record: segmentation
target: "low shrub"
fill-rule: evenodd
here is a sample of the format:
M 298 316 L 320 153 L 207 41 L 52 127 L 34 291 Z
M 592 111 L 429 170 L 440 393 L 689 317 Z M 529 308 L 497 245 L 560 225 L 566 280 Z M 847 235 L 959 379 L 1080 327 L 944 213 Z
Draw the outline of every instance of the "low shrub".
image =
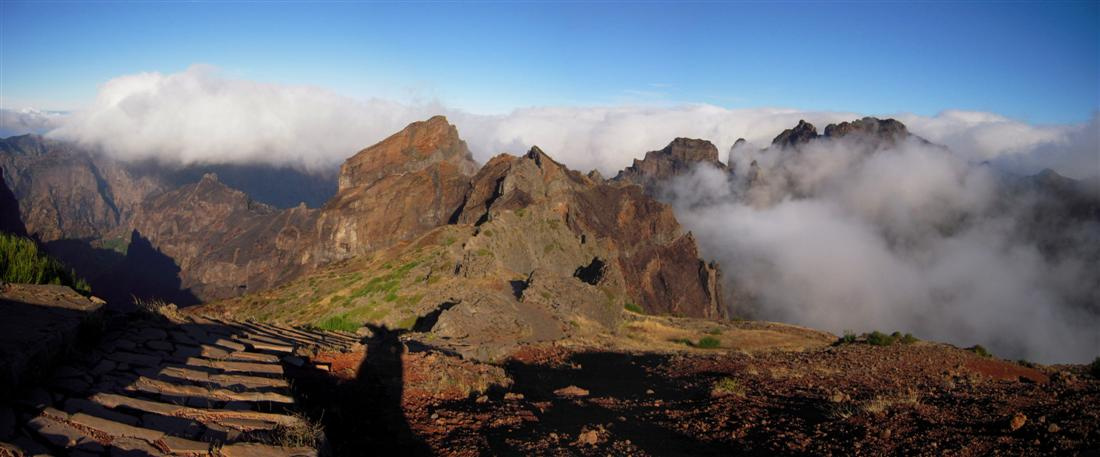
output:
M 1092 376 L 1096 378 L 1100 378 L 1100 357 L 1097 357 L 1089 366 L 1089 372 Z
M 627 302 L 629 303 L 625 303 L 624 308 L 629 311 L 639 314 L 644 314 L 644 310 L 638 305 L 633 303 Z
M 970 350 L 979 356 L 987 358 L 992 357 L 992 355 L 987 349 L 980 345 L 975 345 L 966 349 Z
M 724 396 L 728 395 L 741 396 L 745 396 L 746 391 L 743 385 L 736 379 L 729 377 L 724 377 L 716 381 L 711 390 L 711 396 Z
M 716 338 L 709 336 L 707 336 L 700 339 L 696 345 L 697 348 L 711 349 L 720 347 L 721 342 Z
M 90 294 L 90 287 L 88 283 L 76 275 L 74 271 L 55 259 L 40 250 L 35 242 L 28 238 L 0 232 L 0 280 L 12 283 L 41 284 L 55 284 L 68 286 L 81 293 L 86 295 Z

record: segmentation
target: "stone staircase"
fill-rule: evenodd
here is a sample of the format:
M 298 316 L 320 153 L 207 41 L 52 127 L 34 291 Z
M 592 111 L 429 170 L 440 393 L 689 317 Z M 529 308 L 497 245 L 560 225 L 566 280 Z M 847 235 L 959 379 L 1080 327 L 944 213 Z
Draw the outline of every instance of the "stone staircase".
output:
M 350 351 L 358 345 L 358 338 L 351 334 L 260 323 L 177 316 L 170 317 L 134 315 L 114 319 L 94 349 L 84 351 L 56 369 L 46 380 L 9 396 L 11 404 L 0 403 L 0 456 L 68 455 L 77 456 L 143 456 L 147 455 L 220 456 L 316 456 L 324 441 L 318 429 L 298 412 L 288 384 L 287 371 L 316 369 L 327 370 L 327 366 L 310 362 L 310 355 L 320 351 Z

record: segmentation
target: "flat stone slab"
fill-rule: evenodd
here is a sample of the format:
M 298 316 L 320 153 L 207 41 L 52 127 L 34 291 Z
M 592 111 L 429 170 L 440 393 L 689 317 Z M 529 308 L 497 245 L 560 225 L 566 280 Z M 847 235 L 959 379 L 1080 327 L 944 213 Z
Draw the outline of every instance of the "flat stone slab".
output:
M 157 402 L 114 394 L 98 393 L 93 396 L 91 400 L 110 408 L 124 407 L 156 414 L 192 419 L 203 423 L 212 422 L 223 423 L 237 419 L 241 419 L 267 423 L 273 425 L 296 426 L 301 424 L 301 418 L 282 414 L 197 408 Z M 269 429 L 274 427 L 265 427 Z
M 99 431 L 114 437 L 127 437 L 138 438 L 152 442 L 164 436 L 164 433 L 159 431 L 130 425 L 101 418 L 82 413 L 76 413 L 71 416 L 69 420 L 74 423 Z
M 226 457 L 316 457 L 317 454 L 315 450 L 306 448 L 286 448 L 250 443 L 238 443 L 225 446 L 220 449 L 221 454 Z
M 126 389 L 137 390 L 149 393 L 179 397 L 195 397 L 218 401 L 272 402 L 290 404 L 294 402 L 292 397 L 280 393 L 251 391 L 238 392 L 227 389 L 210 389 L 198 386 L 176 384 L 164 381 L 144 377 L 140 377 Z
M 102 446 L 93 438 L 76 428 L 63 422 L 46 416 L 40 415 L 30 420 L 27 424 L 30 429 L 34 431 L 46 441 L 58 447 L 69 449 L 75 448 L 93 451 L 102 451 Z

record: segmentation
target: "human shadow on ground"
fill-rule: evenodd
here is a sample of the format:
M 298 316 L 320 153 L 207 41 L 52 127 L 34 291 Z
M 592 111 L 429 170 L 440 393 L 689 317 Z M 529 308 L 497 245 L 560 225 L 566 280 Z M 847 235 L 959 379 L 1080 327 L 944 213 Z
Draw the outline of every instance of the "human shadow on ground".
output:
M 342 380 L 326 373 L 319 373 L 315 376 L 299 376 L 296 381 L 296 389 L 310 415 L 319 419 L 323 424 L 326 437 L 334 455 L 362 455 L 367 453 L 379 455 L 427 456 L 434 455 L 427 444 L 414 433 L 405 415 L 402 403 L 404 388 L 404 370 L 402 358 L 406 348 L 399 338 L 405 330 L 367 324 L 372 334 L 363 343 L 366 347 L 366 354 L 360 364 L 355 378 Z

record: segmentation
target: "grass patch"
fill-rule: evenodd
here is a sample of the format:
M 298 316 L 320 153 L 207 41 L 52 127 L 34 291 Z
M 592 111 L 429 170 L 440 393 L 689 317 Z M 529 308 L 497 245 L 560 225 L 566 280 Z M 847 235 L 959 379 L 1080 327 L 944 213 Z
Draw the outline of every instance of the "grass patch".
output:
M 732 395 L 741 397 L 745 396 L 746 391 L 743 385 L 736 379 L 729 377 L 723 377 L 714 383 L 711 390 L 711 396 L 723 396 Z
M 87 295 L 91 292 L 89 284 L 84 280 L 76 275 L 74 271 L 39 249 L 36 243 L 32 239 L 4 233 L 0 233 L 0 280 L 12 283 L 43 284 L 55 284 L 68 286 L 81 293 Z
M 639 314 L 645 314 L 644 310 L 638 305 L 634 303 L 630 302 L 624 304 L 624 308 L 629 311 Z
M 351 320 L 348 314 L 342 314 L 338 315 L 332 316 L 316 324 L 316 327 L 323 330 L 329 330 L 354 332 L 360 328 L 361 324 Z
M 710 349 L 719 348 L 721 344 L 720 340 L 711 336 L 707 336 L 700 339 L 696 345 L 696 347 L 706 349 Z
M 417 320 L 417 316 L 411 316 L 401 320 L 395 325 L 399 328 L 407 330 L 411 330 Z
M 311 448 L 315 448 L 320 444 L 319 441 L 323 434 L 323 424 L 319 421 L 314 421 L 303 414 L 299 413 L 293 415 L 299 419 L 294 425 L 279 425 L 272 430 L 272 444 L 283 447 L 292 448 L 298 447 Z
M 701 338 L 698 342 L 685 338 L 674 338 L 669 340 L 669 341 L 686 345 L 692 347 L 704 349 L 712 349 L 719 348 L 721 344 L 718 339 L 709 336 Z
M 101 240 L 99 244 L 101 248 L 112 250 L 124 255 L 127 254 L 129 245 L 130 244 L 128 239 L 120 238 L 112 238 L 110 239 Z

